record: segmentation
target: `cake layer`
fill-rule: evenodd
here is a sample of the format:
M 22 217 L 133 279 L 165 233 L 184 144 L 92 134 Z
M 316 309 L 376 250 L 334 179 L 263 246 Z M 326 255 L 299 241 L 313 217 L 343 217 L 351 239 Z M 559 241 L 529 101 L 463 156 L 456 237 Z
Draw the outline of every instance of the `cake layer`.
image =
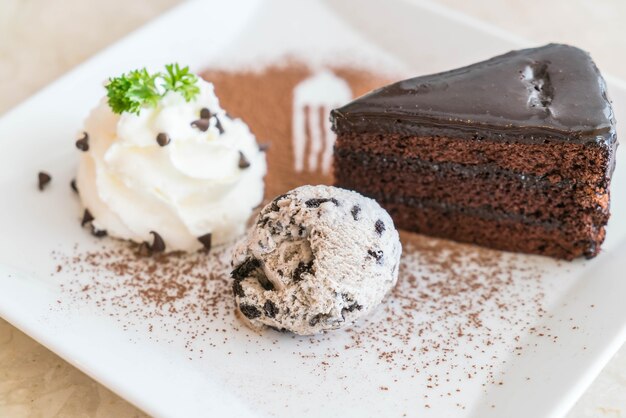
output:
M 419 206 L 380 201 L 383 207 L 388 210 L 397 227 L 419 233 L 510 251 L 543 255 L 570 260 L 582 256 L 589 258 L 597 255 L 605 234 L 604 227 L 598 228 L 588 219 L 583 218 L 568 224 L 531 224 L 515 219 L 508 219 L 496 217 L 489 218 L 472 213 L 465 213 L 451 208 Z
M 393 155 L 370 154 L 360 151 L 354 152 L 341 148 L 336 151 L 335 160 L 336 168 L 336 184 L 342 187 L 356 190 L 368 195 L 385 196 L 414 201 L 427 200 L 455 206 L 487 210 L 504 215 L 519 215 L 541 222 L 557 219 L 564 220 L 589 215 L 595 225 L 604 225 L 609 217 L 608 194 L 605 190 L 582 184 L 577 184 L 567 179 L 554 183 L 546 178 L 499 169 L 490 165 L 467 165 L 452 163 L 440 163 L 434 164 L 415 158 L 400 158 Z
M 547 138 L 540 144 L 497 142 L 477 138 L 473 140 L 452 137 L 434 136 L 404 136 L 400 134 L 356 133 L 343 133 L 338 136 L 335 147 L 336 153 L 346 150 L 357 150 L 365 154 L 375 155 L 382 154 L 387 156 L 392 155 L 398 158 L 412 158 L 434 163 L 454 163 L 469 166 L 483 165 L 544 178 L 554 184 L 567 178 L 574 183 L 585 183 L 602 189 L 607 188 L 614 166 L 614 157 L 611 149 L 596 143 L 583 144 L 556 142 L 552 142 Z
M 479 63 L 445 72 L 403 80 L 373 91 L 331 112 L 332 129 L 338 135 L 335 150 L 336 183 L 378 199 L 392 214 L 400 228 L 506 250 L 535 253 L 570 259 L 582 255 L 590 257 L 597 254 L 609 213 L 609 185 L 614 168 L 617 143 L 614 115 L 602 76 L 588 54 L 572 46 L 552 44 L 543 47 L 514 51 Z

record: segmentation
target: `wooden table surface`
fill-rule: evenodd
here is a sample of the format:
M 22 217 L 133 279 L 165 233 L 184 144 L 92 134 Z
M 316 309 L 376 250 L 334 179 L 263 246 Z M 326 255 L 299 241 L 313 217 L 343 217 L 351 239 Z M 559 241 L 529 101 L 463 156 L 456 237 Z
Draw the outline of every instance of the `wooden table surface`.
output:
M 99 50 L 181 1 L 179 0 L 0 0 L 0 115 Z M 142 417 L 143 413 L 4 321 L 0 319 L 0 417 Z M 488 0 L 477 2 L 462 0 L 432 0 L 438 3 L 502 28 L 537 43 L 556 42 L 571 43 L 589 51 L 604 72 L 626 79 L 626 0 Z M 567 417 L 626 417 L 626 347 L 622 347 Z

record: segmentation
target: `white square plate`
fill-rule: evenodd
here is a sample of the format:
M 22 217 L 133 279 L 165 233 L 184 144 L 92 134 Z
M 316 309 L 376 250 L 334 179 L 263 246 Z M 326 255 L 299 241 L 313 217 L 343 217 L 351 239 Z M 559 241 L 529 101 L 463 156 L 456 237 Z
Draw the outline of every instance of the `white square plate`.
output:
M 178 330 L 180 316 L 162 317 L 151 332 L 142 318 L 120 323 L 125 307 L 102 306 L 68 295 L 67 288 L 79 282 L 89 284 L 93 277 L 64 266 L 54 274 L 58 262 L 50 253 L 67 254 L 100 245 L 120 245 L 108 239 L 99 244 L 77 225 L 79 207 L 68 186 L 77 164 L 72 140 L 87 113 L 102 95 L 102 80 L 131 68 L 160 66 L 168 62 L 188 63 L 196 70 L 224 62 L 296 54 L 317 62 L 320 57 L 353 55 L 401 66 L 416 75 L 457 67 L 523 46 L 517 39 L 422 1 L 337 0 L 332 2 L 235 0 L 186 3 L 94 57 L 0 119 L 0 251 L 0 315 L 79 368 L 151 414 L 162 416 L 495 416 L 519 417 L 563 416 L 626 338 L 626 281 L 623 273 L 626 269 L 626 172 L 619 160 L 613 181 L 612 215 L 602 253 L 592 261 L 556 262 L 547 258 L 486 252 L 500 261 L 515 266 L 512 272 L 456 261 L 462 275 L 479 275 L 478 287 L 490 282 L 486 275 L 511 277 L 500 298 L 490 299 L 478 329 L 452 334 L 450 327 L 467 317 L 462 314 L 439 315 L 431 308 L 411 313 L 395 295 L 370 318 L 352 329 L 317 338 L 298 338 L 273 332 L 258 335 L 243 328 L 232 313 L 232 303 L 224 301 L 216 320 L 200 317 L 195 325 L 209 329 L 189 350 L 189 334 Z M 424 259 L 422 271 L 403 271 L 404 283 L 413 272 L 427 294 L 426 278 L 435 282 L 449 280 L 447 271 Z M 614 101 L 618 120 L 626 120 L 626 84 L 609 78 L 609 91 Z M 43 168 L 53 174 L 53 182 L 43 194 L 35 190 L 36 173 Z M 387 316 L 408 314 L 397 327 L 414 326 L 415 333 L 380 326 Z M 458 251 L 471 258 L 472 247 L 458 246 Z M 421 257 L 407 245 L 406 257 Z M 207 292 L 215 291 L 216 284 L 208 282 Z

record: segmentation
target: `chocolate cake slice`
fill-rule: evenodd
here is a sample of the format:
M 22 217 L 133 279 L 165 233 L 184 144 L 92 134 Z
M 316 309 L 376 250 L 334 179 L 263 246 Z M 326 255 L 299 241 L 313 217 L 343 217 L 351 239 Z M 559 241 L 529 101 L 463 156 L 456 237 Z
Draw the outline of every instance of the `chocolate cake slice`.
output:
M 568 45 L 551 44 L 542 47 L 515 51 L 475 64 L 447 72 L 404 80 L 371 92 L 330 113 L 333 129 L 337 134 L 334 162 L 336 185 L 357 191 L 379 201 L 391 214 L 397 226 L 407 230 L 505 250 L 539 254 L 570 260 L 580 256 L 593 257 L 599 252 L 609 214 L 609 188 L 617 143 L 613 113 L 602 76 L 587 52 Z

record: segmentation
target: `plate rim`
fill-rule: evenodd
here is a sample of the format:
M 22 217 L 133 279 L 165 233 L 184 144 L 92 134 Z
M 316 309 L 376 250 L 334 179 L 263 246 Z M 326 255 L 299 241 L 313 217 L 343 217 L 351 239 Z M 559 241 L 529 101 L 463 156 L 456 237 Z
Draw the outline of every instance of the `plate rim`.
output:
M 133 391 L 122 392 L 117 382 L 112 382 L 107 375 L 97 375 L 85 364 L 81 363 L 80 357 L 49 339 L 47 335 L 37 332 L 29 321 L 11 314 L 4 306 L 0 303 L 0 316 L 21 331 L 96 381 L 101 383 L 114 393 L 151 415 L 159 415 L 159 411 L 155 410 Z M 65 82 L 103 56 L 141 33 L 148 32 L 162 21 L 177 13 L 181 13 L 188 8 L 193 8 L 195 2 L 184 2 L 173 7 L 100 50 L 84 61 L 63 74 L 0 115 L 0 131 L 6 122 L 14 117 L 24 108 L 35 102 L 50 89 Z M 522 46 L 534 43 L 491 24 L 430 0 L 396 0 L 410 4 L 414 7 L 426 9 L 453 21 L 489 35 Z M 626 323 L 621 333 L 614 337 L 614 343 L 605 349 L 602 357 L 593 363 L 597 365 L 591 371 L 587 371 L 585 380 L 574 385 L 570 389 L 570 394 L 575 393 L 562 402 L 561 408 L 556 408 L 552 411 L 552 415 L 557 416 L 567 413 L 605 367 L 608 362 L 623 345 L 626 341 Z M 607 73 L 603 72 L 604 78 L 613 86 L 626 92 L 626 81 Z M 0 145 L 4 143 L 0 139 Z

